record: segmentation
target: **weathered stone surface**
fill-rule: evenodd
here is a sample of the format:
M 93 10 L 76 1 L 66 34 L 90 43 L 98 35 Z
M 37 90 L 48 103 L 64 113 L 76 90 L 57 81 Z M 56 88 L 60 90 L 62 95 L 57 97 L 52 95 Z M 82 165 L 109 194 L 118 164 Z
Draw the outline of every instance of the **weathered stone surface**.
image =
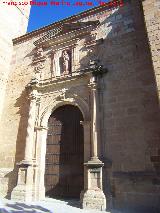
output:
M 94 191 L 96 190 L 88 190 L 88 191 L 84 193 L 83 198 L 82 207 L 86 209 L 97 209 L 103 211 L 107 210 L 106 209 L 106 198 L 102 191 L 100 190 Z

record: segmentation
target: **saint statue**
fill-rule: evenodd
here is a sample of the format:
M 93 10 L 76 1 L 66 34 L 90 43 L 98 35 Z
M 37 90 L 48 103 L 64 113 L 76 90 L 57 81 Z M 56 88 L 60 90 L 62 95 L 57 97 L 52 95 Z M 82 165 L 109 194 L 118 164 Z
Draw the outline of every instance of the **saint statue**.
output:
M 65 74 L 63 75 L 68 74 L 70 73 L 70 56 L 68 52 L 66 51 L 68 50 L 64 50 L 62 53 L 63 63 L 63 73 L 61 74 Z

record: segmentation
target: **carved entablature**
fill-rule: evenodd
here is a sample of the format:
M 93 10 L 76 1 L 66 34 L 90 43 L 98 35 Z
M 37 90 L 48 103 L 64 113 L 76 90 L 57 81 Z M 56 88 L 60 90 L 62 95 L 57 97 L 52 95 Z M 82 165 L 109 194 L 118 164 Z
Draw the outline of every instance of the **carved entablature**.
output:
M 88 65 L 86 62 L 90 58 L 94 58 L 94 50 L 97 43 L 96 39 L 97 35 L 96 30 L 99 25 L 99 21 L 90 21 L 86 22 L 80 22 L 64 23 L 63 25 L 48 31 L 47 33 L 33 43 L 36 46 L 34 55 L 33 62 L 35 73 L 35 77 L 41 81 L 45 81 L 49 79 L 51 81 L 58 78 L 65 78 L 69 76 L 79 75 L 84 68 L 86 69 Z M 81 49 L 85 46 L 85 50 Z M 85 60 L 81 60 L 82 57 Z M 43 53 L 45 49 L 45 54 Z M 45 61 L 47 62 L 45 66 Z
M 35 47 L 36 46 L 40 46 L 42 45 L 44 46 L 48 46 L 65 42 L 75 39 L 76 37 L 80 37 L 89 33 L 93 30 L 98 26 L 100 22 L 98 21 L 89 21 L 87 22 L 80 22 L 64 23 L 63 25 L 48 31 L 46 34 L 39 39 L 34 42 Z
M 34 42 L 34 45 L 37 46 L 42 45 L 43 42 L 44 44 L 44 42 L 53 38 L 58 35 L 58 34 L 62 32 L 62 27 L 59 27 L 55 28 L 51 30 L 50 30 L 45 34 L 47 35 L 45 35 L 39 39 Z

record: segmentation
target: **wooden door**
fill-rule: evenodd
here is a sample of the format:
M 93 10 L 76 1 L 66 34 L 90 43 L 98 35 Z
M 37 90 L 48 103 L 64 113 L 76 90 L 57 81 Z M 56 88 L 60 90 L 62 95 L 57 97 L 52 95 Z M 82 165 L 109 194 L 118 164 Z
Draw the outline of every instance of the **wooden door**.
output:
M 69 198 L 79 198 L 81 190 L 83 190 L 83 169 L 84 153 L 83 128 L 80 123 L 83 119 L 82 113 L 80 111 L 77 107 L 70 105 L 66 105 L 61 107 L 60 107 L 53 112 L 49 119 L 48 126 L 49 127 L 48 132 L 47 140 L 46 163 L 45 178 L 46 196 L 52 197 Z

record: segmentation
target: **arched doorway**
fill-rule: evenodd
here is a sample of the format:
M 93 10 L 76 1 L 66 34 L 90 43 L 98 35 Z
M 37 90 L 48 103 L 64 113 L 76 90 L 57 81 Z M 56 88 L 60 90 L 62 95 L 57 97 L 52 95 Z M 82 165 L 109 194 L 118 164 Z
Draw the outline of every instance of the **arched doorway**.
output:
M 62 198 L 79 198 L 80 193 L 83 189 L 84 183 L 83 173 L 84 151 L 84 140 L 83 127 L 79 122 L 83 120 L 83 116 L 81 112 L 78 107 L 71 105 L 66 105 L 58 108 L 53 112 L 49 119 L 48 124 L 48 128 L 46 154 L 45 181 L 46 196 L 52 197 L 57 198 L 55 197 Z

